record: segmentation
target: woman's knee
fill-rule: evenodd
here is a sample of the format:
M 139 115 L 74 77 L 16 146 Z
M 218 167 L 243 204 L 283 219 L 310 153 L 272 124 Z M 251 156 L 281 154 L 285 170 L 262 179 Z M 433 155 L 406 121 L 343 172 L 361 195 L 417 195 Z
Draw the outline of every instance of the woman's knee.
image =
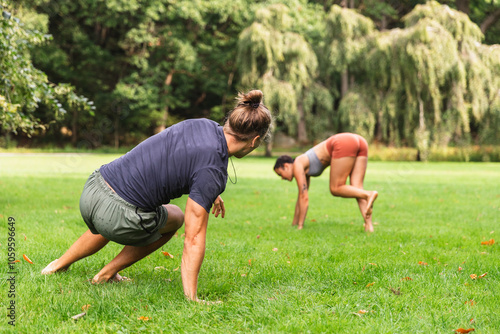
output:
M 340 187 L 342 186 L 334 185 L 330 185 L 330 191 L 333 196 L 339 197 L 340 195 Z

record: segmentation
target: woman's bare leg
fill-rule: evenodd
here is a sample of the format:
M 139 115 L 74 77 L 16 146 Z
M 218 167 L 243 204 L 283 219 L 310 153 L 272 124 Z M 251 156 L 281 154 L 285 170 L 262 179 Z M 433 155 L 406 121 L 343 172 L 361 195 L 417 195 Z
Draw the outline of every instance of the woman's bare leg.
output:
M 118 281 L 122 278 L 118 274 L 118 272 L 130 266 L 156 250 L 168 242 L 178 229 L 182 226 L 184 219 L 184 215 L 180 209 L 174 205 L 165 205 L 168 212 L 167 224 L 159 232 L 163 235 L 160 239 L 149 245 L 139 247 L 133 246 L 125 246 L 119 254 L 97 274 L 96 274 L 91 282 L 96 283 L 111 281 Z
M 367 191 L 363 189 L 363 182 L 367 164 L 367 157 L 345 157 L 331 160 L 330 181 L 330 190 L 333 196 L 348 198 L 356 198 L 365 222 L 365 230 L 369 231 L 373 230 L 373 226 L 370 227 L 371 221 L 372 206 L 374 201 L 378 195 L 376 191 Z M 351 177 L 350 185 L 346 185 L 347 177 Z M 365 220 L 370 217 L 369 224 Z
M 367 191 L 361 188 L 346 184 L 347 179 L 351 174 L 354 168 L 357 158 L 355 157 L 342 157 L 344 158 L 334 159 L 331 160 L 330 175 L 330 190 L 332 195 L 340 197 L 349 198 L 353 198 L 369 200 L 370 196 L 373 195 L 372 192 Z M 366 170 L 366 164 L 365 167 Z
M 350 177 L 350 181 L 351 185 L 358 188 L 363 189 L 363 184 L 367 166 L 367 157 L 362 156 L 356 158 Z M 359 208 L 364 220 L 364 227 L 366 232 L 372 232 L 374 231 L 371 214 L 366 214 L 367 210 L 369 209 L 368 204 L 370 198 L 373 198 L 373 193 L 377 193 L 373 191 L 368 200 L 363 198 L 357 198 Z M 373 199 L 372 201 L 370 207 L 373 203 Z
M 61 271 L 64 271 L 68 269 L 70 265 L 77 261 L 95 253 L 104 247 L 104 246 L 110 241 L 99 234 L 94 234 L 88 229 L 60 258 L 53 261 L 42 270 L 41 274 L 50 274 Z

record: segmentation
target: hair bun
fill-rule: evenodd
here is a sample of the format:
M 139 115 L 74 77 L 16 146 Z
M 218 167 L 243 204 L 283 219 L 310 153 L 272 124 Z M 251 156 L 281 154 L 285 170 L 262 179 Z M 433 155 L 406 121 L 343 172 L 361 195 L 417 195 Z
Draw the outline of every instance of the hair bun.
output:
M 239 93 L 237 99 L 239 104 L 245 104 L 249 105 L 254 109 L 258 108 L 263 99 L 263 95 L 262 91 L 258 90 L 252 90 L 247 93 Z

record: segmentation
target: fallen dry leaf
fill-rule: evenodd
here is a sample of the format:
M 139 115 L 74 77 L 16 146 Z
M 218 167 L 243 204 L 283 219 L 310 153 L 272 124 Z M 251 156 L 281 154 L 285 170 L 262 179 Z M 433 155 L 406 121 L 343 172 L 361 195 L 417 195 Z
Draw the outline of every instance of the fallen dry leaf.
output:
M 471 300 L 466 301 L 464 304 L 472 306 L 476 304 L 474 300 L 471 299 Z
M 466 329 L 460 328 L 458 329 L 457 330 L 456 328 L 455 333 L 468 333 L 476 330 L 473 328 Z
M 375 266 L 379 266 L 377 264 L 373 263 L 369 263 L 369 264 Z
M 463 270 L 459 265 L 458 270 L 459 272 Z
M 376 283 L 374 282 L 367 284 L 366 287 L 369 287 L 374 285 Z
M 481 242 L 481 245 L 493 245 L 495 243 L 494 239 L 489 239 L 491 240 Z
M 11 262 L 8 263 L 10 264 L 22 262 L 19 260 L 15 260 Z
M 475 278 L 476 280 L 477 276 L 476 274 L 472 274 L 471 273 L 470 278 L 474 280 Z
M 364 310 L 359 310 L 358 313 L 361 314 L 365 314 L 369 312 L 365 310 Z
M 409 277 L 405 277 L 401 279 L 402 281 L 407 280 L 408 281 L 409 280 L 413 280 L 413 279 Z
M 31 264 L 33 264 L 33 263 L 24 253 L 23 256 L 24 260 L 25 260 Z
M 144 321 L 148 321 L 152 318 L 149 317 L 141 316 L 136 319 Z
M 418 264 L 420 265 L 427 266 L 428 264 L 428 263 L 421 261 L 419 261 Z
M 85 304 L 87 305 L 84 305 L 81 307 L 82 311 L 87 311 L 90 307 L 92 305 L 89 304 Z
M 273 248 L 272 251 L 278 251 L 278 248 Z
M 174 269 L 172 270 L 174 271 L 178 271 L 179 269 L 179 267 L 178 267 Z
M 173 259 L 175 257 L 173 255 L 165 251 L 162 251 L 162 252 L 164 256 L 169 257 Z
M 78 314 L 71 317 L 73 320 L 77 320 L 85 316 L 86 314 L 86 312 L 85 312 Z
M 478 277 L 478 279 L 484 278 L 487 274 L 487 272 L 483 274 Z
M 392 290 L 390 291 L 396 295 L 400 295 L 401 294 L 400 287 L 399 287 L 396 289 L 395 289 L 391 287 L 391 288 L 388 289 Z

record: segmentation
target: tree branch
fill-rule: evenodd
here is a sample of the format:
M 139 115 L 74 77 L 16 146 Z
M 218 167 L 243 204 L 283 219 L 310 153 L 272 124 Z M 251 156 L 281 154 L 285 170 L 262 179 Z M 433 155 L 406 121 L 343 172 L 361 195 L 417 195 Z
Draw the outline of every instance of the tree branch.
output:
M 497 8 L 497 9 L 487 16 L 485 20 L 481 23 L 480 27 L 483 34 L 494 24 L 500 19 L 500 8 Z

